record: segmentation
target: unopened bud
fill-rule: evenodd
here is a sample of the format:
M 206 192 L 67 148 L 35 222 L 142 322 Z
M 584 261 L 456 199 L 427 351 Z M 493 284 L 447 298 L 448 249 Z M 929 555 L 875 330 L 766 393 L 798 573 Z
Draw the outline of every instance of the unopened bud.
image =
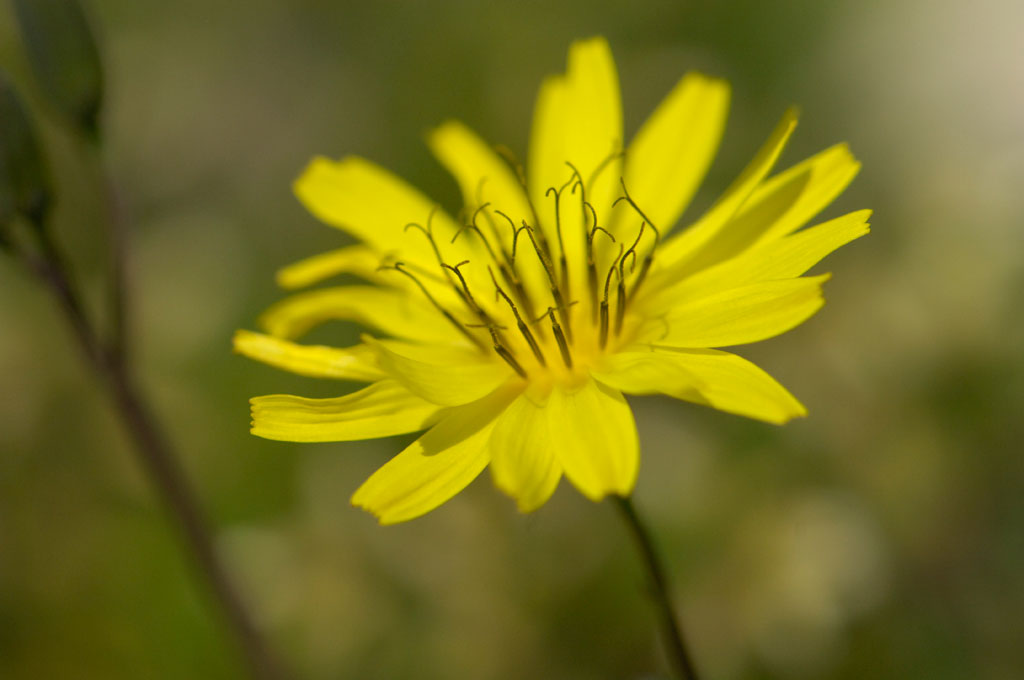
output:
M 10 223 L 20 214 L 37 226 L 43 223 L 50 201 L 49 177 L 31 123 L 19 97 L 4 73 L 0 71 L 0 227 Z
M 25 47 L 35 76 L 42 90 L 55 107 L 90 137 L 98 135 L 98 119 L 103 97 L 103 74 L 97 45 L 84 11 L 78 0 L 12 0 Z

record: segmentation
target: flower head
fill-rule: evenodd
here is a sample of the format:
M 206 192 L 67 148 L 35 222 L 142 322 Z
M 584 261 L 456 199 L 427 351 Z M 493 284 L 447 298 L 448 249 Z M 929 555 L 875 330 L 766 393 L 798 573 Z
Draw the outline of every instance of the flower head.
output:
M 726 82 L 691 73 L 680 81 L 625 148 L 616 68 L 603 38 L 572 44 L 566 74 L 546 79 L 539 91 L 526 171 L 457 122 L 447 122 L 430 133 L 429 146 L 458 182 L 466 206 L 453 218 L 403 181 L 362 158 L 314 159 L 294 185 L 297 196 L 315 216 L 362 242 L 299 262 L 279 272 L 280 285 L 294 290 L 345 272 L 364 278 L 368 284 L 321 288 L 293 295 L 268 309 L 261 319 L 265 334 L 239 331 L 234 342 L 238 352 L 298 374 L 370 383 L 365 388 L 329 400 L 277 395 L 252 399 L 253 434 L 272 439 L 295 441 L 346 441 L 427 430 L 357 489 L 351 501 L 389 524 L 422 515 L 454 496 L 489 465 L 496 485 L 528 512 L 547 501 L 563 475 L 588 498 L 630 494 L 636 479 L 640 452 L 634 418 L 622 394 L 663 394 L 776 424 L 806 414 L 805 408 L 767 373 L 736 355 L 717 349 L 771 338 L 800 324 L 821 308 L 824 276 L 802 276 L 825 255 L 868 231 L 866 210 L 800 230 L 853 179 L 860 166 L 844 145 L 836 145 L 780 173 L 768 176 L 796 124 L 795 113 L 786 114 L 755 157 L 706 213 L 678 232 L 671 231 L 698 188 L 720 142 L 730 95 Z M 371 330 L 356 347 L 307 346 L 294 342 L 317 324 L 337 319 L 357 322 Z

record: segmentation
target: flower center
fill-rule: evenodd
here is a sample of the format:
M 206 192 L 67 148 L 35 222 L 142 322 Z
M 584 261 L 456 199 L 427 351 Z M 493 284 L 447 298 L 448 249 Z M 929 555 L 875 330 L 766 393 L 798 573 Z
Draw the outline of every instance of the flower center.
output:
M 445 320 L 482 351 L 503 360 L 523 379 L 541 383 L 576 383 L 608 353 L 630 341 L 642 319 L 630 313 L 630 305 L 650 269 L 661 234 L 630 196 L 621 178 L 622 194 L 611 206 L 624 202 L 642 219 L 628 241 L 618 240 L 611 230 L 599 224 L 597 209 L 588 201 L 585 186 L 573 165 L 573 174 L 560 188 L 550 187 L 544 196 L 554 202 L 548 219 L 555 224 L 545 224 L 530 201 L 528 216 L 516 220 L 487 201 L 480 204 L 446 245 L 461 259 L 446 259 L 432 227 L 432 213 L 425 226 L 412 222 L 405 227 L 425 235 L 434 260 L 432 264 L 396 262 L 386 267 L 402 273 L 411 280 Z M 566 202 L 566 190 L 579 204 Z M 563 228 L 577 230 L 576 235 L 563 234 Z

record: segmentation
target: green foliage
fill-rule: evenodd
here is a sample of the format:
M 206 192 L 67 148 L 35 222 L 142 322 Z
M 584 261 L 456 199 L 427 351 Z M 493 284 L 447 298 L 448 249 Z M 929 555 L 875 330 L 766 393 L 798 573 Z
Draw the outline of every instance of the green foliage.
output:
M 57 110 L 88 136 L 95 137 L 99 131 L 99 116 L 102 105 L 104 85 L 103 71 L 96 41 L 84 11 L 78 0 L 12 0 L 21 32 L 21 36 L 35 76 L 43 92 Z
M 36 225 L 41 225 L 51 201 L 49 177 L 32 124 L 18 95 L 4 72 L 0 70 L 0 228 L 9 224 L 20 215 Z

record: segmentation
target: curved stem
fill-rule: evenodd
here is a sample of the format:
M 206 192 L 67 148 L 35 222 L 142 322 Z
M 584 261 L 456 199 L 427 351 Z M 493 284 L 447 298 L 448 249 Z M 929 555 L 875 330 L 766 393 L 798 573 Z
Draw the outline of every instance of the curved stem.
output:
M 139 460 L 177 524 L 197 571 L 205 581 L 226 622 L 237 638 L 252 677 L 258 680 L 279 680 L 285 676 L 260 634 L 216 551 L 214 540 L 199 502 L 171 445 L 159 427 L 147 400 L 136 386 L 130 362 L 120 352 L 123 346 L 116 338 L 111 340 L 113 346 L 107 345 L 90 321 L 73 284 L 64 260 L 43 225 L 36 225 L 41 252 L 38 258 L 24 253 L 26 263 L 55 296 L 87 361 L 110 394 L 121 420 L 131 438 Z
M 673 612 L 664 570 L 661 562 L 655 551 L 649 532 L 640 520 L 630 499 L 626 497 L 612 496 L 615 507 L 623 518 L 634 540 L 647 573 L 652 596 L 660 618 L 667 652 L 680 677 L 686 680 L 697 680 L 698 676 L 687 649 L 679 626 Z
M 116 185 L 110 176 L 103 159 L 99 157 L 96 162 L 104 205 L 107 216 L 107 222 L 110 313 L 110 336 L 108 341 L 114 358 L 122 363 L 130 363 L 131 356 L 129 342 L 130 329 L 127 269 L 127 228 L 124 215 L 124 207 Z

